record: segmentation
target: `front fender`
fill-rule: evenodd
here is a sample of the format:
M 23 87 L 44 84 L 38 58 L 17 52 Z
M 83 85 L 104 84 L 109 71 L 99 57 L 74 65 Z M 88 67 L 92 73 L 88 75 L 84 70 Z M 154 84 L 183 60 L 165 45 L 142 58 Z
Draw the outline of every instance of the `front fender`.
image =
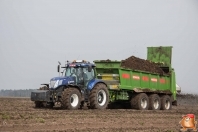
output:
M 91 91 L 97 83 L 102 83 L 106 85 L 107 86 L 105 82 L 99 79 L 93 79 L 89 81 L 87 87 L 87 89 Z

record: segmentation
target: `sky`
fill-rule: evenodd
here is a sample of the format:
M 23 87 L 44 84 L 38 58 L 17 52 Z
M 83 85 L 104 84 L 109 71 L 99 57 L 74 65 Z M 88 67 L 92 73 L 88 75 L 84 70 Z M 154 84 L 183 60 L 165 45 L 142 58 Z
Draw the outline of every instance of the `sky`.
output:
M 151 0 L 148 1 L 144 0 L 102 0 L 98 1 L 92 0 L 19 0 L 0 0 L 0 79 L 1 89 L 36 89 L 40 87 L 42 83 L 48 83 L 52 77 L 58 76 L 57 70 L 58 60 L 64 65 L 67 60 L 71 61 L 77 59 L 83 59 L 88 61 L 109 59 L 114 60 L 123 60 L 133 55 L 143 59 L 147 59 L 147 47 L 156 46 L 173 46 L 172 53 L 172 66 L 175 70 L 177 84 L 181 86 L 182 92 L 189 93 L 198 93 L 197 77 L 198 73 L 197 67 L 198 63 L 198 0 L 165 0 L 167 1 Z

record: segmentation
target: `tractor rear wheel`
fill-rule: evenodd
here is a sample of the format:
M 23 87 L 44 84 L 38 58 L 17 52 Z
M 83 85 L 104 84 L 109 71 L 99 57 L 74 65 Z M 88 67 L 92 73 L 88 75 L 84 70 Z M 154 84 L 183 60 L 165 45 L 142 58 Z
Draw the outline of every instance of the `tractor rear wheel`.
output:
M 172 108 L 172 104 L 171 99 L 169 95 L 164 95 L 162 96 L 161 97 L 161 109 L 164 110 L 170 110 Z
M 61 104 L 64 109 L 68 109 L 73 110 L 78 109 L 80 106 L 81 95 L 78 89 L 74 88 L 66 88 L 62 93 L 61 100 Z
M 160 97 L 156 94 L 151 94 L 149 97 L 149 110 L 160 110 L 161 106 L 161 102 Z
M 90 100 L 90 108 L 95 109 L 106 109 L 108 105 L 109 101 L 109 93 L 106 85 L 102 83 L 97 83 L 99 84 L 96 84 L 94 88 L 91 90 L 89 98 Z
M 134 96 L 136 97 L 132 97 L 131 102 L 131 107 L 139 110 L 147 110 L 149 106 L 149 101 L 148 96 L 144 93 L 140 93 L 136 95 Z

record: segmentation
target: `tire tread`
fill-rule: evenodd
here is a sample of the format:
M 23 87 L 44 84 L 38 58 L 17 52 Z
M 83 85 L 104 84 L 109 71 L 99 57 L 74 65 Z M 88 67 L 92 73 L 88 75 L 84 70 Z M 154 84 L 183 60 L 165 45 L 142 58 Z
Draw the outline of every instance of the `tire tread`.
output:
M 96 84 L 94 88 L 92 90 L 89 96 L 90 102 L 90 108 L 95 109 L 106 109 L 108 105 L 109 101 L 109 95 L 106 85 L 105 85 L 101 83 L 97 84 Z M 97 102 L 98 102 L 97 99 L 97 92 L 101 89 L 103 89 L 106 93 L 107 98 L 106 96 L 106 102 L 103 106 L 99 106 Z
M 61 100 L 61 104 L 63 109 L 78 109 L 80 106 L 80 96 L 81 98 L 80 93 L 78 90 L 79 89 L 73 88 L 68 88 L 64 89 L 64 91 L 62 93 Z M 79 102 L 77 106 L 76 107 L 72 107 L 70 103 L 70 97 L 72 92 L 74 92 L 78 95 L 79 99 Z

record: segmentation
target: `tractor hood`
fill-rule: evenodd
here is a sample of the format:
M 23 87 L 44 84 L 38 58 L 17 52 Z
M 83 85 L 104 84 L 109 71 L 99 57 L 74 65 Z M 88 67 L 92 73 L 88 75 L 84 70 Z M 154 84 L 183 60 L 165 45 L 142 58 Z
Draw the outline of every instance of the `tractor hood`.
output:
M 57 87 L 70 84 L 74 84 L 74 79 L 72 77 L 68 77 L 66 76 L 64 77 L 55 77 L 50 80 L 50 84 L 49 87 L 53 89 L 57 88 Z
M 55 77 L 50 80 L 51 81 L 53 81 L 65 79 L 69 79 L 70 77 L 65 76 L 63 77 Z

